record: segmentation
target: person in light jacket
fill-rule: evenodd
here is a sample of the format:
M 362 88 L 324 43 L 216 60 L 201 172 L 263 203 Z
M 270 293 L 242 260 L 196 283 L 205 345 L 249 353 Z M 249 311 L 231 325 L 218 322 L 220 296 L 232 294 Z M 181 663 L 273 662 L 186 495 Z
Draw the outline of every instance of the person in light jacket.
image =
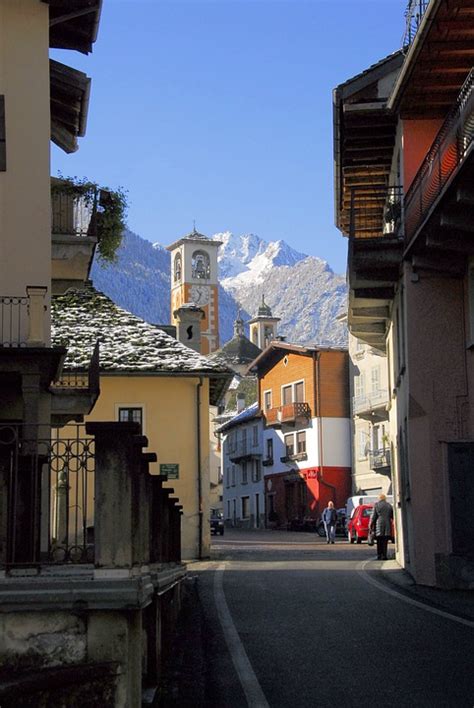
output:
M 379 494 L 379 501 L 375 503 L 369 524 L 369 528 L 374 531 L 377 545 L 377 559 L 382 560 L 387 560 L 387 552 L 388 542 L 392 535 L 392 531 L 393 509 L 390 503 L 388 503 L 384 494 Z
M 328 501 L 328 506 L 323 510 L 322 518 L 324 525 L 326 533 L 327 543 L 331 543 L 334 544 L 335 540 L 335 533 L 337 517 L 337 514 L 332 501 Z

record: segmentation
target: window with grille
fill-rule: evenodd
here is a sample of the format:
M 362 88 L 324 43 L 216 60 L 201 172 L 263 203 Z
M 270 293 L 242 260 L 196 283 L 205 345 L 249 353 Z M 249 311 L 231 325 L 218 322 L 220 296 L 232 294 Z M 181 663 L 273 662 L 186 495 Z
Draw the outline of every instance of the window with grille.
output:
M 119 407 L 118 412 L 118 418 L 119 422 L 136 422 L 140 424 L 140 433 L 143 428 L 143 409 L 140 407 Z

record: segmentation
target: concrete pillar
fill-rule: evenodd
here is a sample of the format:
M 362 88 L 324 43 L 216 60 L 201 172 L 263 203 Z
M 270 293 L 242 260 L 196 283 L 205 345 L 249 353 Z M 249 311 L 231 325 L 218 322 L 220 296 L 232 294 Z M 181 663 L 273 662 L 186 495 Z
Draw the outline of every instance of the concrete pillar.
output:
M 139 436 L 139 423 L 110 423 L 86 423 L 86 432 L 95 437 L 95 456 L 96 460 L 95 481 L 95 567 L 120 568 L 131 568 L 133 564 L 141 561 L 140 539 L 134 539 L 140 513 L 139 504 L 139 495 L 141 469 L 140 448 L 146 442 L 146 438 Z
M 27 341 L 27 345 L 35 347 L 41 346 L 45 346 L 45 299 L 47 287 L 32 287 L 30 286 L 26 288 L 29 301 L 28 307 L 29 311 L 29 328 Z

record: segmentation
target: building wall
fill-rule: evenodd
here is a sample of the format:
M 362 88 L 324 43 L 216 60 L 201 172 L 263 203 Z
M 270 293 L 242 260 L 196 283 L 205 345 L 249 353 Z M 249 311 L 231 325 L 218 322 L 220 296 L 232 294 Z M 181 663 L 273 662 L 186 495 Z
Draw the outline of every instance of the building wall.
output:
M 404 166 L 404 191 L 407 192 L 440 128 L 442 123 L 442 119 L 433 119 L 429 120 L 403 120 L 403 144 Z
M 265 527 L 265 509 L 263 471 L 262 461 L 264 453 L 263 442 L 263 424 L 261 419 L 252 419 L 247 422 L 232 428 L 223 436 L 222 449 L 222 465 L 224 477 L 223 484 L 223 509 L 226 525 L 247 528 L 254 528 Z M 232 461 L 230 440 L 232 435 L 239 442 L 245 429 L 248 443 L 254 455 L 251 459 L 247 460 L 247 482 L 243 481 L 241 462 Z M 256 482 L 253 476 L 256 459 L 260 464 L 260 478 Z M 243 516 L 242 498 L 248 498 L 248 516 Z M 258 430 L 258 445 L 253 447 L 253 430 L 256 426 Z M 258 510 L 257 506 L 256 495 L 258 495 Z
M 87 421 L 118 420 L 118 408 L 142 406 L 144 415 L 143 433 L 147 436 L 149 443 L 148 449 L 158 455 L 158 464 L 151 466 L 151 473 L 160 473 L 159 464 L 179 463 L 179 479 L 169 480 L 164 486 L 173 488 L 183 507 L 182 526 L 182 559 L 196 558 L 198 554 L 199 530 L 198 475 L 196 397 L 199 379 L 195 377 L 123 376 L 101 376 L 101 394 Z M 209 516 L 209 386 L 208 379 L 204 379 L 201 391 L 201 461 L 203 538 L 202 555 L 206 557 L 209 553 L 210 541 Z
M 302 380 L 305 381 L 304 399 L 308 403 L 313 414 L 315 410 L 315 401 L 313 381 L 313 361 L 311 357 L 289 353 L 281 360 L 274 367 L 259 378 L 259 388 L 261 405 L 263 405 L 263 392 L 267 390 L 272 390 L 272 407 L 278 407 L 282 405 L 281 394 L 281 388 L 283 385 Z
M 49 45 L 48 5 L 36 0 L 0 0 L 0 94 L 5 95 L 6 137 L 6 172 L 0 172 L 0 271 L 1 295 L 25 296 L 27 285 L 47 287 L 49 296 L 51 275 L 50 171 Z M 49 344 L 49 306 L 45 313 L 46 344 Z

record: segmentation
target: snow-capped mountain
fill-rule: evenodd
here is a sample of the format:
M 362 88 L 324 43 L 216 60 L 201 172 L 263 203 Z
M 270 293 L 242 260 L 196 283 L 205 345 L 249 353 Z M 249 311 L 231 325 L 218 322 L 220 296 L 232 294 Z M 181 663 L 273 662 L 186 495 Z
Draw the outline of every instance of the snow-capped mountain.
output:
M 237 236 L 228 231 L 216 234 L 211 238 L 222 241 L 218 258 L 220 275 L 219 314 L 221 343 L 228 341 L 233 336 L 233 323 L 240 307 L 243 319 L 249 319 L 256 313 L 263 295 L 274 316 L 282 318 L 277 331 L 292 343 L 347 344 L 346 328 L 335 318 L 346 310 L 346 292 L 345 278 L 334 273 L 325 261 L 296 251 L 283 241 L 267 242 L 253 234 Z M 157 323 L 170 323 L 170 253 L 159 243 L 152 244 L 127 230 L 118 253 L 117 263 L 103 267 L 97 260 L 93 265 L 92 278 L 97 289 L 101 290 L 122 307 L 150 322 Z

